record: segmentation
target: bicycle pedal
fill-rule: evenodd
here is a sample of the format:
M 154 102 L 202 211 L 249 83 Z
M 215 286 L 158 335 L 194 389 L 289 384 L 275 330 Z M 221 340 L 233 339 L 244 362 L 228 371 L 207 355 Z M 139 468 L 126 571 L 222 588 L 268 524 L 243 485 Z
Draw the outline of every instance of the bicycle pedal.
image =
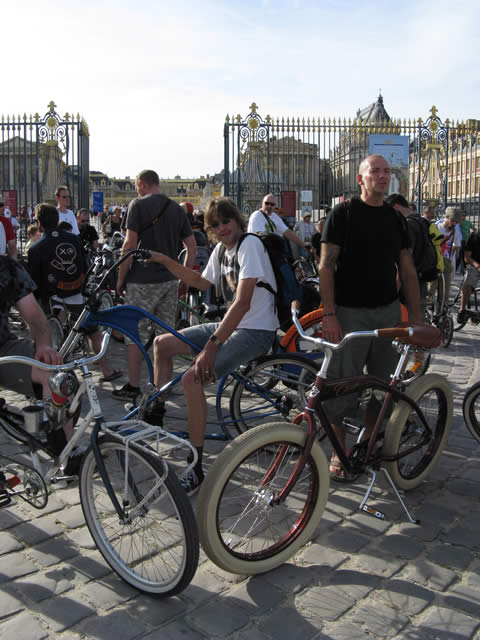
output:
M 385 519 L 385 515 L 384 513 L 374 509 L 366 504 L 362 507 L 363 511 L 377 518 L 378 519 L 384 520 Z
M 11 497 L 5 489 L 1 489 L 0 492 L 0 508 L 6 507 L 10 505 L 12 503 L 12 499 Z

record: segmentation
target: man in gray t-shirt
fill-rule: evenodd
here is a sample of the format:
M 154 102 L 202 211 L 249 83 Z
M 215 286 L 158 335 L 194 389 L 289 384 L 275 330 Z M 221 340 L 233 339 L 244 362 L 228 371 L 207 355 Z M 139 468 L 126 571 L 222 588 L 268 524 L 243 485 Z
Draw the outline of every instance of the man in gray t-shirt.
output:
M 193 267 L 196 251 L 196 242 L 189 222 L 183 208 L 160 192 L 158 175 L 154 171 L 146 170 L 137 175 L 136 188 L 139 197 L 129 203 L 126 219 L 126 236 L 122 249 L 122 254 L 136 248 L 150 249 L 168 256 L 176 261 L 179 246 L 183 243 L 186 249 L 185 266 Z M 116 291 L 121 294 L 126 287 L 125 302 L 143 308 L 170 326 L 174 323 L 178 292 L 178 280 L 165 268 L 159 264 L 148 263 L 144 264 L 136 263 L 127 260 L 120 265 Z M 117 399 L 135 401 L 139 395 L 140 373 L 142 354 L 136 345 L 127 340 L 127 355 L 129 382 L 121 388 L 114 391 L 112 395 Z M 139 328 L 140 337 L 144 343 L 148 340 L 148 329 L 141 322 Z M 160 333 L 161 329 L 156 325 L 154 329 Z

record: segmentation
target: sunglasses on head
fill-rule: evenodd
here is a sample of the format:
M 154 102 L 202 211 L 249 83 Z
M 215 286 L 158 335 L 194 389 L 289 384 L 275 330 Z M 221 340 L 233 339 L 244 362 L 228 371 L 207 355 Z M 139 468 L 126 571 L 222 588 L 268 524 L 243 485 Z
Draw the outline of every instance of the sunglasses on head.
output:
M 213 229 L 218 228 L 218 227 L 220 224 L 227 225 L 230 223 L 231 219 L 232 218 L 222 218 L 222 219 L 216 222 L 212 222 L 209 226 Z

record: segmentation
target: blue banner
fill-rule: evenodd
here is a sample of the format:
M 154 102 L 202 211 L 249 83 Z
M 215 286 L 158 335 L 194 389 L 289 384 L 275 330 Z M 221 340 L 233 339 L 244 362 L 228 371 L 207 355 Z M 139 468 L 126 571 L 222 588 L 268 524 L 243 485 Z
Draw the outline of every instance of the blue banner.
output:
M 94 213 L 98 213 L 103 211 L 104 203 L 104 193 L 102 192 L 93 192 L 93 211 Z

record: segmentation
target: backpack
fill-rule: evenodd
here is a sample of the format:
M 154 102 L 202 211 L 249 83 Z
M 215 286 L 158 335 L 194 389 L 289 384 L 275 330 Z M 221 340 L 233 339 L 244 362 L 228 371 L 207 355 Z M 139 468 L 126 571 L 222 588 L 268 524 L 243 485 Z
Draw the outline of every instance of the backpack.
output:
M 438 273 L 444 273 L 444 265 L 442 249 L 442 245 L 444 241 L 444 236 L 438 228 L 435 223 L 429 223 L 429 233 L 437 254 L 437 269 Z
M 257 282 L 255 286 L 267 289 L 274 296 L 276 309 L 281 328 L 291 324 L 291 304 L 293 300 L 301 299 L 302 295 L 302 291 L 301 287 L 297 281 L 292 267 L 289 262 L 285 250 L 285 246 L 283 238 L 275 234 L 265 233 L 258 234 L 252 233 L 244 233 L 240 238 L 237 246 L 236 255 L 243 241 L 248 236 L 253 236 L 262 242 L 264 248 L 267 252 L 270 259 L 277 287 L 275 292 L 267 282 Z M 218 257 L 221 265 L 225 263 L 225 258 L 226 248 L 222 245 L 219 251 Z M 234 267 L 238 277 L 239 263 L 235 254 L 234 263 Z M 223 290 L 224 298 L 226 298 L 225 292 Z
M 416 243 L 412 255 L 419 280 L 423 282 L 429 282 L 437 279 L 438 273 L 438 260 L 437 251 L 432 239 L 430 231 L 430 227 L 431 223 L 426 219 L 415 216 L 407 216 L 407 224 L 413 223 L 419 226 L 420 231 L 421 243 Z

